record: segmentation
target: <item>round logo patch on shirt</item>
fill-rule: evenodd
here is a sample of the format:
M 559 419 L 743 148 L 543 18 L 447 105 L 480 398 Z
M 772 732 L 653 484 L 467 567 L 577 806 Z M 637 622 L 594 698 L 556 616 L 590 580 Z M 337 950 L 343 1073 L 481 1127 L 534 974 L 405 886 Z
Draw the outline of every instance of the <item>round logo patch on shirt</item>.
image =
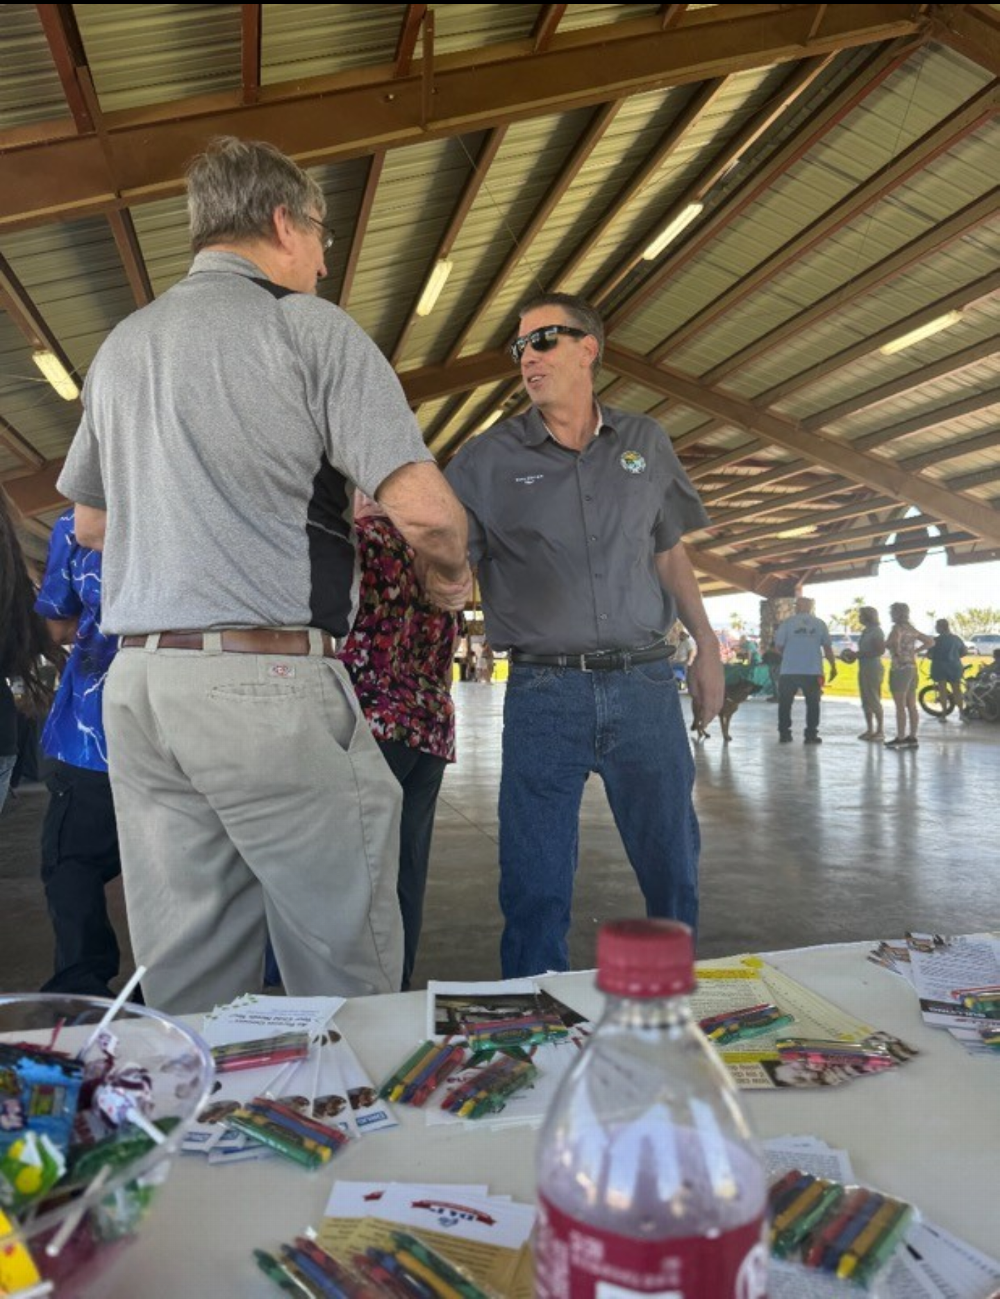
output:
M 627 472 L 633 474 L 640 474 L 644 472 L 647 466 L 645 458 L 637 451 L 630 450 L 623 453 L 620 460 L 621 467 Z

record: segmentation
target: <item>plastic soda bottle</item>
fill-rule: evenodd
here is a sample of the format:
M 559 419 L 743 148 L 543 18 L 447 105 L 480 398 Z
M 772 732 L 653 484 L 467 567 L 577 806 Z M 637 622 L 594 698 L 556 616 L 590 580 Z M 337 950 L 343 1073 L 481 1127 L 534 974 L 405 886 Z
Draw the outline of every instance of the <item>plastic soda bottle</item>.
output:
M 609 997 L 604 1015 L 549 1110 L 540 1133 L 537 1160 L 539 1215 L 535 1247 L 535 1292 L 538 1299 L 620 1299 L 653 1294 L 659 1299 L 766 1299 L 768 1251 L 764 1239 L 767 1193 L 765 1172 L 731 1078 L 693 1019 L 687 995 L 695 987 L 692 932 L 683 924 L 659 919 L 608 923 L 599 932 L 597 986 Z

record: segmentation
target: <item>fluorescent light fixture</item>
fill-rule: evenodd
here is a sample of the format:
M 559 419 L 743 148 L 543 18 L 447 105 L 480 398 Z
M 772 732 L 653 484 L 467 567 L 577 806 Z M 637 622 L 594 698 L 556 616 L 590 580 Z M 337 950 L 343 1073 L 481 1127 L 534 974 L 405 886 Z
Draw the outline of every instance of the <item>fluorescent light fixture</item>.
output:
M 914 344 L 956 324 L 963 319 L 963 312 L 959 310 L 953 310 L 924 324 L 901 336 L 881 346 L 880 351 L 883 355 L 892 355 L 909 347 Z
M 493 411 L 480 426 L 480 431 L 485 431 L 491 427 L 500 420 L 505 417 L 506 412 L 502 406 Z
M 794 539 L 814 534 L 817 530 L 813 524 L 789 529 L 777 533 L 778 539 Z
M 647 261 L 654 260 L 667 246 L 674 239 L 690 224 L 699 216 L 704 209 L 704 204 L 700 202 L 694 202 L 689 204 L 666 226 L 646 248 L 642 254 L 642 259 Z
M 58 357 L 52 352 L 48 350 L 39 350 L 32 353 L 32 359 L 47 380 L 59 395 L 66 400 L 75 400 L 79 395 L 79 388 Z
M 451 260 L 439 259 L 435 264 L 426 283 L 416 307 L 416 314 L 421 317 L 427 317 L 433 309 L 455 264 Z

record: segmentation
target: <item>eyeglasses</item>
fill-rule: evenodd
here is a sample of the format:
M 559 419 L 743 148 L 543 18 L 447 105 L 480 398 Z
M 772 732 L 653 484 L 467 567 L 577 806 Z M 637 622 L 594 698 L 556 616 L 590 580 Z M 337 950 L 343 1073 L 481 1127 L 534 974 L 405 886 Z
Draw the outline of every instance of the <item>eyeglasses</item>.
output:
M 565 325 L 555 324 L 536 329 L 525 335 L 519 337 L 510 345 L 510 354 L 515 364 L 519 364 L 524 353 L 529 345 L 537 352 L 546 352 L 557 347 L 559 335 L 565 335 L 576 338 L 588 337 L 587 331 Z
M 335 236 L 332 228 L 326 226 L 323 222 L 316 218 L 309 216 L 308 220 L 316 226 L 321 233 L 320 235 L 322 248 L 324 252 L 328 251 L 332 248 Z

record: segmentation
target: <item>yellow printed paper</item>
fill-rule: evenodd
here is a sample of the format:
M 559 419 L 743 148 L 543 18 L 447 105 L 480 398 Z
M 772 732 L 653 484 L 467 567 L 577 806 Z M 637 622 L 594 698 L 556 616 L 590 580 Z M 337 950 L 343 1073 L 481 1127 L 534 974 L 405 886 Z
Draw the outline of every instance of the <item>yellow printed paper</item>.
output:
M 41 1281 L 41 1277 L 27 1248 L 19 1239 L 12 1234 L 12 1225 L 1 1210 L 0 1213 L 0 1296 L 13 1296 L 36 1285 Z

